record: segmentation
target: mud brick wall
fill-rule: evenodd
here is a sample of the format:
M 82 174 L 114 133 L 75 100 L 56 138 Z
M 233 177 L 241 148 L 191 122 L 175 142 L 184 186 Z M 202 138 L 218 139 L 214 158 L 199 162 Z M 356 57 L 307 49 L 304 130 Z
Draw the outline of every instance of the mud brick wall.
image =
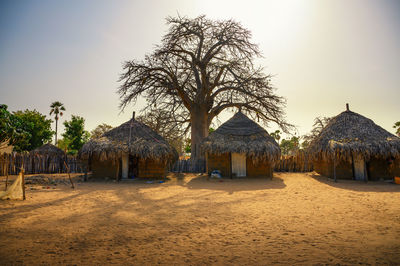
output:
M 348 162 L 344 161 L 338 161 L 336 167 L 336 177 L 339 179 L 353 179 L 353 173 L 352 164 Z M 329 161 L 318 160 L 314 161 L 314 170 L 318 173 L 325 176 L 330 178 L 334 178 L 333 173 L 333 161 Z
M 220 170 L 223 177 L 231 177 L 231 158 L 230 153 L 220 154 L 221 155 L 214 154 L 210 154 L 210 152 L 207 156 L 207 173 L 209 174 L 214 170 Z
M 166 166 L 164 163 L 156 161 L 149 159 L 144 159 L 140 158 L 139 161 L 139 178 L 164 178 L 166 175 Z
M 273 175 L 273 168 L 271 167 L 271 163 L 267 161 L 261 161 L 257 163 L 253 162 L 252 158 L 248 157 L 246 159 L 246 167 L 247 177 L 272 177 Z
M 116 179 L 117 177 L 117 164 L 107 160 L 108 161 L 99 161 L 95 160 L 97 161 L 92 161 L 92 176 L 98 178 L 104 178 L 106 177 Z
M 395 175 L 396 176 L 400 176 L 400 165 L 399 160 L 390 160 L 374 158 L 370 158 L 372 159 L 367 163 L 369 178 L 369 180 L 375 180 L 386 179 L 384 180 L 393 179 Z

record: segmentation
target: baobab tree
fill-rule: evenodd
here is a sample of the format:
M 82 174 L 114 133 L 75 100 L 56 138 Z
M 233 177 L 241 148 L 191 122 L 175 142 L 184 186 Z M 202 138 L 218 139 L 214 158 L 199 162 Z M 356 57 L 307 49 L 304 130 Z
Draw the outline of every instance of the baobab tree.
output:
M 64 106 L 61 102 L 57 101 L 54 101 L 50 106 L 51 109 L 50 114 L 51 116 L 54 112 L 56 125 L 55 132 L 55 145 L 57 145 L 57 140 L 58 122 L 59 116 L 62 116 L 64 111 L 66 110 Z
M 193 19 L 182 17 L 170 17 L 166 19 L 170 29 L 162 39 L 161 44 L 156 46 L 155 51 L 142 61 L 133 60 L 125 62 L 120 79 L 121 85 L 118 91 L 121 102 L 120 106 L 123 110 L 129 103 L 135 103 L 140 95 L 148 101 L 147 109 L 157 108 L 168 112 L 175 123 L 185 123 L 191 127 L 191 134 L 192 159 L 204 158 L 199 145 L 208 134 L 208 130 L 212 120 L 224 110 L 238 108 L 253 118 L 257 118 L 265 124 L 275 121 L 286 133 L 291 126 L 285 121 L 284 116 L 285 99 L 275 94 L 274 89 L 271 85 L 271 76 L 264 73 L 263 67 L 254 66 L 254 60 L 261 56 L 258 46 L 250 41 L 251 33 L 239 23 L 232 20 L 215 21 L 207 19 L 204 15 Z
M 155 131 L 168 141 L 168 143 L 172 146 L 177 150 L 179 154 L 182 152 L 183 146 L 184 137 L 187 133 L 185 130 L 188 128 L 182 128 L 180 124 L 174 122 L 171 118 L 172 116 L 166 111 L 158 109 L 152 109 L 142 115 L 138 116 L 136 119 L 141 122 L 145 124 Z

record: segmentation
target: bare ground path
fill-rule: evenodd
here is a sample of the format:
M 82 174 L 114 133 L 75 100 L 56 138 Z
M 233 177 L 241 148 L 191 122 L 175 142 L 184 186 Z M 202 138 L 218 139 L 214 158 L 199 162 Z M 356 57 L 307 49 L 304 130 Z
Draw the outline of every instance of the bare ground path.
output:
M 332 182 L 323 177 L 310 174 L 276 173 L 273 180 L 266 179 L 208 180 L 203 176 L 191 175 L 172 177 L 167 183 L 123 182 L 94 182 L 80 183 L 74 191 L 67 185 L 60 184 L 49 188 L 36 185 L 34 190 L 27 189 L 27 201 L 0 201 L 0 264 L 68 264 L 183 264 L 259 265 L 272 264 L 400 264 L 400 186 L 381 182 L 362 183 L 353 181 Z

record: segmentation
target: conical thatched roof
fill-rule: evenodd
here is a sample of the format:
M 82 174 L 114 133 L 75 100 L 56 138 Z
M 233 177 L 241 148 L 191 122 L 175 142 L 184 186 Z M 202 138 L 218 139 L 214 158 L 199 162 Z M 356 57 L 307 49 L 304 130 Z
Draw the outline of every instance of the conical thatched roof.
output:
M 43 155 L 56 156 L 63 156 L 65 155 L 64 151 L 55 146 L 55 145 L 48 143 L 49 144 L 42 145 L 42 146 L 37 148 L 32 151 L 33 154 Z
M 371 156 L 383 158 L 396 157 L 400 157 L 400 138 L 397 137 L 374 123 L 372 120 L 354 112 L 347 110 L 333 118 L 321 132 L 316 139 L 311 142 L 309 148 L 309 152 L 316 158 L 331 159 L 336 158 L 350 161 L 353 154 L 362 155 L 364 159 L 368 160 Z
M 223 124 L 215 131 L 210 134 L 202 143 L 202 147 L 205 152 L 220 154 L 231 152 L 240 153 L 246 153 L 246 155 L 251 157 L 255 160 L 267 160 L 274 161 L 279 159 L 280 155 L 280 150 L 279 146 L 274 139 L 270 136 L 266 130 L 250 119 L 245 115 L 239 111 L 233 117 Z
M 149 127 L 133 118 L 118 127 L 112 129 L 104 134 L 101 138 L 91 140 L 83 146 L 79 153 L 80 159 L 87 159 L 92 156 L 96 157 L 101 160 L 115 160 L 121 157 L 123 153 L 128 153 L 132 155 L 147 159 L 153 159 L 159 161 L 169 161 L 178 156 L 177 153 L 173 147 L 169 145 L 167 141 Z

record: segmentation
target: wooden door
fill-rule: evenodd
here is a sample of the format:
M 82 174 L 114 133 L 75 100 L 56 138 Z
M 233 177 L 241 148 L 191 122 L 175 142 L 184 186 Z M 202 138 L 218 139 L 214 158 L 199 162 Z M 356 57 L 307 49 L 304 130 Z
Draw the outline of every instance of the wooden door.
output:
M 246 155 L 244 154 L 236 153 L 232 153 L 231 160 L 232 174 L 236 174 L 237 177 L 241 177 L 246 176 Z
M 354 167 L 354 176 L 356 180 L 364 180 L 365 176 L 365 165 L 364 160 L 361 156 L 357 155 L 353 157 Z

